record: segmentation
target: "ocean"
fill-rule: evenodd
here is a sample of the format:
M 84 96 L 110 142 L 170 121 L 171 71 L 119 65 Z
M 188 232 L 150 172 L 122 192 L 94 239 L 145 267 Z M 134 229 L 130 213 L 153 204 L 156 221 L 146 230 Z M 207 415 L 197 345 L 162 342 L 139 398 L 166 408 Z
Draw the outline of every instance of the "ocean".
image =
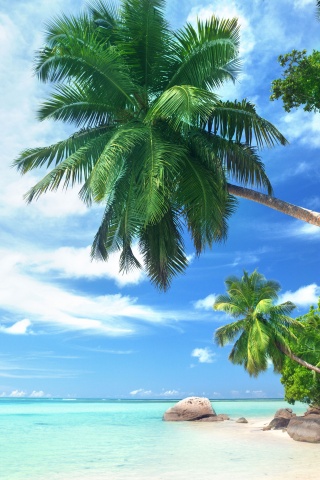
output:
M 212 401 L 216 413 L 228 413 L 233 420 L 243 416 L 249 420 L 249 424 L 237 424 L 231 421 L 215 423 L 162 422 L 162 414 L 176 402 L 160 401 L 69 399 L 54 399 L 0 398 L 0 480 L 7 480 L 156 480 L 215 479 L 219 480 L 244 479 L 291 479 L 307 480 L 320 477 L 317 471 L 320 464 L 320 445 L 295 442 L 282 432 L 262 432 L 258 421 L 269 422 L 277 409 L 290 406 L 284 402 L 277 400 L 252 400 Z M 299 404 L 291 407 L 299 415 L 306 409 L 305 405 Z

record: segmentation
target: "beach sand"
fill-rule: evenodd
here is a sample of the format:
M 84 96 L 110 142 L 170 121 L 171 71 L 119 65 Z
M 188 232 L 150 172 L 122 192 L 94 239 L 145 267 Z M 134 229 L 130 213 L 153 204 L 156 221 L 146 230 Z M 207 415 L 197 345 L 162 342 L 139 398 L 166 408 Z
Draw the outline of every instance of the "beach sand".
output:
M 166 461 L 159 464 L 156 459 L 154 465 L 150 466 L 150 458 L 146 459 L 147 469 L 142 465 L 140 471 L 112 472 L 104 472 L 104 476 L 82 477 L 86 480 L 100 480 L 109 478 L 113 480 L 254 480 L 318 480 L 320 476 L 320 445 L 293 441 L 287 433 L 280 430 L 263 431 L 262 428 L 270 422 L 270 418 L 252 419 L 246 424 L 240 424 L 232 420 L 214 423 L 199 423 L 187 422 L 187 430 L 193 431 L 193 441 L 188 445 L 182 444 L 168 456 Z M 172 427 L 177 427 L 176 422 Z

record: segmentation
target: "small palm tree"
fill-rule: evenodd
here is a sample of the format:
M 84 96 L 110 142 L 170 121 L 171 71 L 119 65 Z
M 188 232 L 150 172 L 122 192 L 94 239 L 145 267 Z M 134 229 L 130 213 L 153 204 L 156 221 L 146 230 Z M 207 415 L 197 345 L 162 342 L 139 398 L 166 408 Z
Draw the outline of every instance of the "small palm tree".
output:
M 268 368 L 268 361 L 272 361 L 275 371 L 280 372 L 286 355 L 305 367 L 320 373 L 320 368 L 314 366 L 295 355 L 291 350 L 289 342 L 293 345 L 297 342 L 297 336 L 303 327 L 301 323 L 289 317 L 296 305 L 288 301 L 278 305 L 274 304 L 278 297 L 280 286 L 276 281 L 266 280 L 264 276 L 256 271 L 249 275 L 245 270 L 242 278 L 231 276 L 226 279 L 227 294 L 217 296 L 213 308 L 226 313 L 232 317 L 239 319 L 216 330 L 215 339 L 219 346 L 223 346 L 236 339 L 229 356 L 231 363 L 243 365 L 250 375 L 256 376 Z
M 98 0 L 89 4 L 87 12 L 77 17 L 64 15 L 54 19 L 47 25 L 45 44 L 36 56 L 35 71 L 41 81 L 53 83 L 53 92 L 40 108 L 38 114 L 40 120 L 52 119 L 74 124 L 76 131 L 70 137 L 53 145 L 24 150 L 15 162 L 17 169 L 24 174 L 33 169 L 46 167 L 50 172 L 26 194 L 28 203 L 50 190 L 81 184 L 80 197 L 86 204 L 99 203 L 105 207 L 102 222 L 93 242 L 92 256 L 106 260 L 112 251 L 121 250 L 120 271 L 142 267 L 131 249 L 137 241 L 149 277 L 160 288 L 167 289 L 173 276 L 185 270 L 187 262 L 182 233 L 188 229 L 198 255 L 207 247 L 226 238 L 228 218 L 235 209 L 236 203 L 227 181 L 233 179 L 243 185 L 262 187 L 271 195 L 272 189 L 256 150 L 261 147 L 287 143 L 285 139 L 275 127 L 257 114 L 254 105 L 247 100 L 222 102 L 213 91 L 229 80 L 235 81 L 238 71 L 239 28 L 236 19 L 220 20 L 214 17 L 204 22 L 198 21 L 196 27 L 189 24 L 176 32 L 172 31 L 163 16 L 164 0 L 122 0 L 119 9 Z

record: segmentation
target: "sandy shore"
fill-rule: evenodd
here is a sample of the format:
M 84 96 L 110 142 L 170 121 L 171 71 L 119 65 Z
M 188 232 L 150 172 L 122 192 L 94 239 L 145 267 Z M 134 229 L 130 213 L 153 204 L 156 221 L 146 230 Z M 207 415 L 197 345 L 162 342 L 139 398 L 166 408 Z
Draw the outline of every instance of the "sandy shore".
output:
M 142 467 L 140 471 L 110 472 L 105 476 L 86 477 L 85 480 L 98 480 L 108 478 L 116 480 L 215 480 L 318 480 L 320 476 L 319 472 L 320 458 L 320 444 L 313 444 L 293 441 L 287 433 L 280 430 L 263 431 L 262 428 L 270 422 L 271 418 L 250 419 L 248 424 L 239 424 L 234 420 L 212 423 L 200 423 L 187 422 L 184 426 L 188 433 L 192 432 L 192 444 L 188 446 L 184 445 L 177 446 L 177 450 L 164 463 L 156 465 L 146 470 Z M 171 427 L 176 428 L 176 424 Z

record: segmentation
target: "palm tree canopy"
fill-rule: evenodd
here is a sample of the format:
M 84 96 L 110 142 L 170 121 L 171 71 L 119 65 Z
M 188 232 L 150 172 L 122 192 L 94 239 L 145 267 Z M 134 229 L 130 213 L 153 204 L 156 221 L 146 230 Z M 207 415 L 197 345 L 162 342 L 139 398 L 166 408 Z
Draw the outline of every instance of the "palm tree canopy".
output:
M 244 271 L 242 278 L 231 276 L 225 280 L 227 293 L 216 298 L 213 308 L 226 313 L 232 317 L 238 319 L 234 322 L 218 328 L 215 333 L 215 339 L 219 346 L 223 346 L 230 342 L 234 342 L 229 358 L 233 363 L 243 365 L 250 375 L 256 376 L 268 368 L 268 361 L 272 360 L 275 371 L 281 371 L 284 359 L 283 349 L 290 351 L 288 340 L 294 341 L 296 337 L 290 327 L 294 326 L 298 330 L 302 328 L 301 324 L 288 316 L 296 306 L 289 301 L 276 305 L 280 286 L 276 281 L 268 280 L 261 274 L 255 270 L 251 275 Z
M 120 270 L 142 267 L 133 252 L 133 245 L 138 244 L 147 273 L 152 281 L 160 288 L 167 289 L 173 276 L 184 271 L 188 263 L 183 240 L 183 232 L 188 229 L 198 255 L 214 242 L 226 239 L 228 218 L 235 211 L 236 201 L 227 191 L 227 180 L 231 178 L 241 184 L 259 186 L 271 194 L 272 188 L 256 149 L 287 142 L 276 128 L 258 115 L 253 104 L 247 100 L 223 102 L 213 91 L 229 80 L 235 81 L 239 70 L 239 27 L 236 19 L 222 20 L 215 17 L 203 22 L 199 20 L 195 26 L 188 23 L 178 31 L 172 31 L 164 17 L 165 0 L 122 0 L 119 8 L 97 0 L 88 5 L 87 12 L 77 16 L 60 16 L 47 23 L 44 47 L 36 54 L 35 71 L 40 81 L 52 83 L 52 92 L 38 110 L 39 121 L 50 119 L 74 124 L 76 131 L 72 136 L 53 145 L 24 150 L 13 164 L 23 174 L 33 169 L 46 168 L 50 171 L 25 195 L 28 203 L 48 191 L 81 185 L 79 196 L 87 204 L 98 203 L 104 206 L 102 221 L 93 243 L 92 257 L 107 260 L 111 252 L 120 250 Z

